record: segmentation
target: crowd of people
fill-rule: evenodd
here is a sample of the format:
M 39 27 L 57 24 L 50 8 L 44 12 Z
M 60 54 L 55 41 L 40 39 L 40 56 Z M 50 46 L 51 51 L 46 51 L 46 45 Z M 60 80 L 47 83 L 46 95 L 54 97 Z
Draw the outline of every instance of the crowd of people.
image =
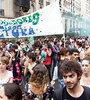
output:
M 82 37 L 76 38 L 70 37 L 66 37 L 65 40 L 63 38 L 59 39 L 55 38 L 50 39 L 47 36 L 43 39 L 34 40 L 34 44 L 31 46 L 29 42 L 24 40 L 16 41 L 17 42 L 13 43 L 10 41 L 6 41 L 1 43 L 0 46 L 0 91 L 4 91 L 0 95 L 0 100 L 34 100 L 36 97 L 36 100 L 90 100 L 90 50 L 90 42 L 89 37 Z M 59 85 L 59 89 L 55 89 L 54 84 L 55 86 L 55 79 L 58 79 Z M 56 71 L 58 77 L 54 78 L 55 72 Z M 55 69 L 57 68 L 57 71 Z

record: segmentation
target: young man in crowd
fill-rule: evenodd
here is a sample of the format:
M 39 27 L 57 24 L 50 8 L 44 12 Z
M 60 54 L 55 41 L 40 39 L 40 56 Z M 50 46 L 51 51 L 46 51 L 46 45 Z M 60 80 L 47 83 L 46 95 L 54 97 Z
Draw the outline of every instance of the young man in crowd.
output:
M 90 88 L 83 86 L 80 85 L 80 81 L 82 74 L 82 70 L 80 66 L 81 65 L 77 63 L 79 62 L 73 61 L 64 61 L 62 65 L 61 66 L 60 72 L 61 72 L 64 82 L 66 86 L 65 87 L 61 89 L 61 88 L 55 92 L 54 97 L 56 98 L 53 100 L 90 100 Z
M 80 65 L 81 66 L 80 58 L 79 54 L 80 54 L 78 50 L 79 49 L 74 48 L 70 50 L 70 56 L 71 54 L 70 59 L 71 60 L 77 61 Z

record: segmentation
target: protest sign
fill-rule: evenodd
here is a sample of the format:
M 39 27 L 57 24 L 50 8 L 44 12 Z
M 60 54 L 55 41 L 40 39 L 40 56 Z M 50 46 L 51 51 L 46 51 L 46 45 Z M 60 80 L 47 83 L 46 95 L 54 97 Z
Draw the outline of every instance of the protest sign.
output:
M 0 18 L 0 38 L 12 38 L 23 37 L 38 36 L 53 35 L 58 34 L 62 34 L 64 33 L 61 17 L 59 6 L 59 2 L 57 1 L 45 7 L 44 8 L 37 11 L 31 14 L 24 16 L 13 19 Z

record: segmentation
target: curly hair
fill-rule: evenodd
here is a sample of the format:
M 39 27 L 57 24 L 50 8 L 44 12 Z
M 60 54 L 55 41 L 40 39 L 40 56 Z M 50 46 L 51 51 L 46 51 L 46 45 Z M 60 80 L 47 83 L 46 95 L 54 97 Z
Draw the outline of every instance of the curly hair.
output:
M 30 80 L 30 84 L 31 84 L 35 87 L 40 89 L 41 93 L 41 95 L 44 91 L 45 84 L 48 84 L 49 82 L 49 78 L 48 71 L 45 65 L 41 64 L 39 64 L 33 68 L 33 73 L 31 75 Z
M 66 60 L 68 61 L 64 61 L 61 66 L 60 69 L 61 74 L 63 75 L 63 73 L 65 73 L 72 72 L 72 71 L 76 72 L 78 76 L 81 76 L 82 74 L 82 70 L 80 64 L 78 62 L 70 60 Z

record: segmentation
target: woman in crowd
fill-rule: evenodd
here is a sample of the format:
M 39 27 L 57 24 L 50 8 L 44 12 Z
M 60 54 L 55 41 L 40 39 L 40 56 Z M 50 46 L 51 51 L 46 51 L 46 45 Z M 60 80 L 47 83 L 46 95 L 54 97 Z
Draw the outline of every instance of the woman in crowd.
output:
M 46 53 L 42 50 L 40 48 L 36 48 L 35 50 L 36 58 L 36 63 L 38 64 L 42 63 L 43 64 L 45 60 L 46 56 Z
M 29 52 L 27 55 L 25 65 L 24 75 L 25 79 L 25 91 L 28 91 L 29 89 L 28 84 L 29 86 L 29 79 L 31 75 L 33 72 L 32 68 L 33 69 L 37 64 L 36 61 L 36 57 L 35 53 Z
M 48 97 L 48 100 L 51 100 L 53 92 L 53 90 L 52 86 L 54 83 L 52 82 L 52 85 L 50 85 L 49 84 L 50 80 L 49 82 L 49 77 L 47 67 L 46 69 L 45 65 L 41 64 L 38 64 L 37 66 L 33 68 L 33 73 L 31 75 L 29 83 L 30 81 L 30 89 L 31 91 L 28 97 L 31 98 L 31 96 L 32 96 L 33 100 L 35 99 L 33 98 L 40 98 L 37 100 L 47 100 Z M 30 94 L 34 94 L 32 95 Z
M 47 68 L 49 73 L 50 82 L 52 80 L 51 75 L 51 57 L 52 51 L 50 47 L 50 44 L 49 43 L 45 43 L 43 51 L 46 53 L 46 57 L 44 63 L 44 64 Z
M 90 58 L 90 48 L 89 50 L 85 51 L 85 57 L 86 57 Z
M 7 70 L 6 69 L 6 68 L 9 63 L 9 59 L 6 57 L 4 56 L 0 58 L 0 88 L 3 84 L 8 83 L 12 83 L 13 81 L 13 77 L 12 72 L 11 72 Z
M 36 48 L 35 50 L 36 58 L 36 63 L 39 63 L 37 64 L 41 63 L 41 52 L 40 48 Z
M 60 51 L 59 51 L 57 56 L 58 62 L 57 64 L 58 68 L 58 80 L 60 84 L 60 88 L 64 87 L 65 85 L 60 72 L 60 67 L 62 63 L 66 60 L 69 60 L 70 59 L 69 50 L 66 48 L 62 47 Z
M 21 50 L 20 53 L 20 64 L 22 67 L 24 71 L 24 66 L 26 59 L 26 51 L 25 50 Z
M 61 65 L 64 60 L 66 59 L 70 59 L 69 50 L 66 48 L 62 47 L 60 51 L 59 50 L 57 58 L 60 65 Z
M 21 77 L 21 81 L 22 79 L 21 84 L 21 88 L 24 94 L 25 85 L 25 81 L 24 72 L 25 66 L 24 66 L 26 59 L 26 51 L 24 50 L 20 50 L 20 64 L 22 68 Z
M 27 54 L 26 63 L 25 61 L 25 66 L 24 75 L 26 75 L 29 70 L 30 74 L 32 74 L 33 70 L 32 71 L 33 67 L 35 67 L 37 63 L 36 62 L 36 57 L 35 53 L 28 52 L 30 53 Z
M 80 83 L 82 85 L 90 87 L 90 58 L 87 57 L 83 59 L 82 62 L 82 68 L 83 72 Z
M 9 58 L 10 58 L 10 54 L 8 50 L 5 50 L 5 56 Z
M 6 83 L 8 84 L 4 84 L 0 89 L 0 100 L 22 100 L 22 92 L 20 88 L 17 84 L 13 83 Z
M 1 46 L 0 49 L 0 57 L 4 56 L 3 48 Z
M 19 84 L 21 84 L 21 75 L 22 67 L 20 65 L 20 60 L 17 56 L 16 58 L 16 53 L 15 49 L 12 49 L 8 52 L 10 52 L 10 58 L 8 70 L 11 71 L 12 71 L 13 75 L 13 82 Z

